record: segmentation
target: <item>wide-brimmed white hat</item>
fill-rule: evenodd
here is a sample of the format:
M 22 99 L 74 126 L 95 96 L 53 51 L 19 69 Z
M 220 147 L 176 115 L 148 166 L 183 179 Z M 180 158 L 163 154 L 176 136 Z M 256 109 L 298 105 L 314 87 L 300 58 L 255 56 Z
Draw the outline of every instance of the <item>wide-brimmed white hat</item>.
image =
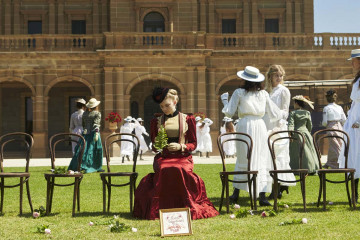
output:
M 143 122 L 143 119 L 141 118 L 137 118 L 138 123 L 139 122 Z
M 296 100 L 302 101 L 306 103 L 313 109 L 314 109 L 314 108 L 313 104 L 315 103 L 307 99 L 302 95 L 297 95 L 295 96 L 291 99 Z
M 93 99 L 92 97 L 86 105 L 87 108 L 94 108 L 100 104 L 100 101 L 98 101 L 94 98 Z
M 133 118 L 130 116 L 128 116 L 123 120 L 125 121 L 129 122 L 127 121 L 132 121 Z
M 196 116 L 195 119 L 195 121 L 200 121 L 202 118 L 200 116 Z
M 251 66 L 246 66 L 244 71 L 238 71 L 237 74 L 238 77 L 243 79 L 247 81 L 256 82 L 260 82 L 264 81 L 265 77 L 264 75 L 260 73 L 259 69 L 256 68 Z
M 80 103 L 81 103 L 85 105 L 86 103 L 86 102 L 83 98 L 79 98 L 74 101 Z
M 205 123 L 209 123 L 210 121 L 210 119 L 208 118 L 206 118 L 202 121 Z
M 360 57 L 360 49 L 355 49 L 351 50 L 351 57 L 346 60 L 352 60 L 350 59 Z

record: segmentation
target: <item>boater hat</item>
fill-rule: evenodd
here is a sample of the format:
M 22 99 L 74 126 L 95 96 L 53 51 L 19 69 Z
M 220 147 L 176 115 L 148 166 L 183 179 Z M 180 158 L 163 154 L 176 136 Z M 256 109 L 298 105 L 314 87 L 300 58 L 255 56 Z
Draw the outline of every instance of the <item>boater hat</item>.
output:
M 123 120 L 127 122 L 132 121 L 132 117 L 130 116 L 128 116 Z
M 100 104 L 100 101 L 98 101 L 94 98 L 93 99 L 92 97 L 86 105 L 87 108 L 94 108 Z
M 247 81 L 256 82 L 260 82 L 264 81 L 265 78 L 263 74 L 261 74 L 259 70 L 257 68 L 250 66 L 246 66 L 245 70 L 243 71 L 238 71 L 237 74 L 238 77 L 243 79 Z
M 75 102 L 84 104 L 85 106 L 86 102 L 83 98 L 79 98 L 75 100 Z
M 198 115 L 195 119 L 195 121 L 200 121 L 202 118 L 199 116 Z
M 142 118 L 137 118 L 138 123 L 139 122 L 143 122 Z
M 302 95 L 297 95 L 295 96 L 291 99 L 296 100 L 302 101 L 306 103 L 313 109 L 314 109 L 314 108 L 313 104 L 315 103 L 307 99 Z
M 351 51 L 351 55 L 350 58 L 346 59 L 348 60 L 352 60 L 350 59 L 360 57 L 360 49 L 354 49 Z

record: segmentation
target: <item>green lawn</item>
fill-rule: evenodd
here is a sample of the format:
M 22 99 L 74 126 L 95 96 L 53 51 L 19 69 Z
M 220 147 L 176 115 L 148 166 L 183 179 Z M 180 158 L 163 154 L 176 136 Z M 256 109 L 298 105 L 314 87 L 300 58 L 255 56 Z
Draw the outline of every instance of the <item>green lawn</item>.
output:
M 4 214 L 0 218 L 0 239 L 111 239 L 115 238 L 124 239 L 151 239 L 160 237 L 160 228 L 159 221 L 137 220 L 133 218 L 129 212 L 128 187 L 113 189 L 111 209 L 112 213 L 108 215 L 102 214 L 102 188 L 99 173 L 86 174 L 81 184 L 81 212 L 76 214 L 76 218 L 71 217 L 73 187 L 55 188 L 52 212 L 51 216 L 32 219 L 25 192 L 23 206 L 24 215 L 19 217 L 19 188 L 5 190 Z M 307 180 L 307 203 L 308 211 L 304 213 L 302 207 L 302 201 L 299 184 L 295 187 L 290 188 L 290 195 L 284 194 L 282 201 L 294 204 L 290 208 L 281 210 L 276 217 L 260 218 L 261 211 L 271 208 L 264 208 L 260 207 L 258 212 L 245 218 L 230 219 L 223 208 L 220 216 L 213 218 L 193 221 L 193 235 L 186 239 L 302 239 L 336 239 L 353 238 L 360 235 L 360 216 L 359 211 L 353 211 L 349 208 L 344 185 L 328 184 L 328 201 L 334 201 L 334 205 L 328 205 L 328 210 L 324 211 L 316 206 L 319 181 L 317 176 L 309 176 Z M 196 165 L 194 171 L 204 179 L 208 196 L 218 209 L 221 190 L 220 178 L 218 173 L 221 169 L 221 165 Z M 34 209 L 45 205 L 46 183 L 42 174 L 50 169 L 47 167 L 32 167 L 31 172 L 30 184 Z M 109 219 L 115 214 L 120 216 L 120 221 L 132 227 L 138 228 L 138 232 L 111 233 L 105 225 L 88 226 L 89 221 L 99 222 Z M 279 226 L 280 222 L 289 221 L 295 218 L 308 218 L 308 224 L 302 224 Z M 34 229 L 43 224 L 48 224 L 52 232 L 50 236 L 34 233 Z M 242 209 L 250 209 L 247 193 L 241 192 L 240 204 Z M 152 166 L 138 166 L 139 178 L 137 182 L 145 175 L 152 170 Z M 114 170 L 125 169 L 129 166 L 115 166 Z M 15 171 L 20 169 L 9 168 L 5 171 Z

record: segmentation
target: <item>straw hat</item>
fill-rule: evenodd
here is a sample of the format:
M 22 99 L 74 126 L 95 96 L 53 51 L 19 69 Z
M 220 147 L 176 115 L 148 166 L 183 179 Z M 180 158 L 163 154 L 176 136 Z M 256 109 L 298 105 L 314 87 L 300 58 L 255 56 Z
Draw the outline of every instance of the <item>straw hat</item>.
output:
M 133 118 L 130 116 L 128 116 L 123 120 L 127 122 L 132 121 Z
M 348 60 L 352 60 L 350 59 L 360 57 L 360 49 L 354 49 L 351 51 L 351 55 L 350 58 L 346 59 Z
M 314 108 L 313 104 L 315 103 L 307 99 L 302 95 L 297 95 L 295 96 L 291 99 L 296 100 L 302 101 L 306 103 L 313 109 L 314 109 Z
M 246 66 L 244 71 L 238 71 L 237 74 L 238 77 L 243 79 L 247 81 L 254 82 L 260 82 L 264 81 L 265 78 L 263 74 L 260 73 L 259 69 L 256 68 L 251 66 Z
M 98 101 L 94 98 L 93 99 L 92 97 L 86 105 L 87 108 L 94 108 L 100 104 L 100 101 Z
M 85 106 L 86 102 L 83 98 L 79 98 L 75 100 L 75 102 L 84 104 Z

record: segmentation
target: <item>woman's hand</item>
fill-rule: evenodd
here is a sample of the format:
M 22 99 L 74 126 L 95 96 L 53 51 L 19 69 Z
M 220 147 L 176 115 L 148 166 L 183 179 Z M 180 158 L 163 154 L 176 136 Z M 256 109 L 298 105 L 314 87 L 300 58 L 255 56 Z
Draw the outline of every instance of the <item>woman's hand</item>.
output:
M 181 144 L 177 143 L 170 143 L 167 148 L 169 151 L 177 151 L 181 150 Z

